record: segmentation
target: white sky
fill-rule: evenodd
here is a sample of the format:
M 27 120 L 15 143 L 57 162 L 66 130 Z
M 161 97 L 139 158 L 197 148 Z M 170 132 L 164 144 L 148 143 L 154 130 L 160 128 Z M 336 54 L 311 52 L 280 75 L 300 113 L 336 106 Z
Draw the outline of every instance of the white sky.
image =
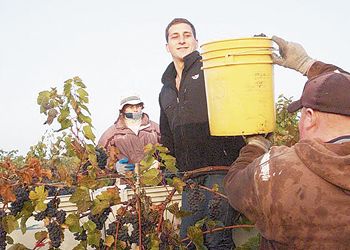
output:
M 18 149 L 21 154 L 25 154 L 31 145 L 35 145 L 48 127 L 43 124 L 45 117 L 40 114 L 36 99 L 39 92 L 54 87 L 61 89 L 64 81 L 74 76 L 80 76 L 87 86 L 90 97 L 89 108 L 91 112 L 97 138 L 114 122 L 117 116 L 120 95 L 128 89 L 141 93 L 145 103 L 145 110 L 154 121 L 158 122 L 159 116 L 158 96 L 161 86 L 160 77 L 171 59 L 165 48 L 164 28 L 174 17 L 184 17 L 190 20 L 196 27 L 199 43 L 222 39 L 248 37 L 257 34 L 264 33 L 269 36 L 276 35 L 302 44 L 311 57 L 327 62 L 333 63 L 350 71 L 349 49 L 350 37 L 347 25 L 349 18 L 350 3 L 346 0 L 297 0 L 291 1 L 273 0 L 237 1 L 233 0 L 221 1 L 191 1 L 187 0 L 171 1 L 162 0 L 157 1 L 79 0 L 0 0 L 0 149 L 7 150 Z M 291 70 L 275 66 L 275 97 L 280 94 L 297 99 L 302 91 L 305 78 Z

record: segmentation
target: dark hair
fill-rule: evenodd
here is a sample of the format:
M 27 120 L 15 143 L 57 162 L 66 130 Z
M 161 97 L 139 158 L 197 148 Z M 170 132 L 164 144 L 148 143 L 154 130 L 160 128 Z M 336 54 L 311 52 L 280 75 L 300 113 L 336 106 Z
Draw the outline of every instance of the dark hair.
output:
M 170 27 L 176 24 L 184 23 L 189 25 L 191 27 L 195 40 L 196 38 L 196 31 L 194 26 L 191 22 L 184 18 L 174 18 L 167 26 L 165 32 L 166 41 L 168 42 L 169 31 Z

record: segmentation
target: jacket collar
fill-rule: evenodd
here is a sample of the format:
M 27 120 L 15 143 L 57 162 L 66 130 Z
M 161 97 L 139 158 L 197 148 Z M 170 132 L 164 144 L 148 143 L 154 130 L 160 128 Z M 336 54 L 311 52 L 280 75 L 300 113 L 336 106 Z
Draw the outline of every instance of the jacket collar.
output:
M 115 123 L 114 123 L 116 127 L 117 133 L 123 133 L 125 134 L 131 132 L 129 133 L 133 133 L 131 129 L 128 128 L 123 118 L 120 116 Z M 140 130 L 145 129 L 149 127 L 150 127 L 150 121 L 148 115 L 145 113 L 143 113 L 140 128 Z
M 161 80 L 164 85 L 171 83 L 175 84 L 175 79 L 177 74 L 174 63 L 175 62 L 171 62 L 168 66 L 163 74 L 162 78 Z M 196 61 L 201 59 L 201 57 L 198 51 L 193 51 L 193 52 L 184 57 L 184 72 L 187 72 L 189 69 Z

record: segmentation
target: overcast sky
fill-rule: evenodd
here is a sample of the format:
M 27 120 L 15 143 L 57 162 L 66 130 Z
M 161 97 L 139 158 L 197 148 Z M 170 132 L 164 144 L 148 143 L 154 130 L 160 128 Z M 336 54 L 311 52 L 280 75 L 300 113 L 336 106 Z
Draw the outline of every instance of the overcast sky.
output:
M 36 144 L 48 127 L 43 124 L 45 117 L 40 114 L 36 99 L 39 92 L 54 87 L 61 89 L 64 81 L 75 76 L 80 76 L 87 87 L 90 97 L 90 109 L 97 138 L 114 122 L 118 114 L 118 104 L 120 95 L 128 89 L 140 93 L 145 103 L 145 110 L 154 121 L 158 122 L 159 116 L 158 96 L 161 86 L 160 77 L 171 59 L 165 48 L 164 28 L 174 17 L 184 17 L 192 21 L 196 28 L 199 44 L 222 39 L 247 37 L 264 32 L 267 36 L 278 35 L 288 40 L 300 42 L 312 57 L 350 70 L 349 50 L 350 36 L 347 25 L 349 21 L 349 1 L 332 0 L 254 1 L 245 0 L 209 1 L 165 1 L 72 0 L 0 0 L 0 148 L 7 151 L 17 149 L 24 155 L 32 144 Z M 293 71 L 275 65 L 274 81 L 276 98 L 280 93 L 290 97 L 299 98 L 306 78 Z

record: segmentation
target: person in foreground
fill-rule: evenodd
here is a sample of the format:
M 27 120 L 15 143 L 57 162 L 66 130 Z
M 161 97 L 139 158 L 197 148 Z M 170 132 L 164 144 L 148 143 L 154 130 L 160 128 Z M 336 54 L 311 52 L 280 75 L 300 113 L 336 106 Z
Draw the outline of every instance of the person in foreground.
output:
M 289 105 L 288 112 L 300 111 L 301 115 L 299 123 L 300 141 L 291 147 L 282 146 L 270 147 L 270 142 L 262 136 L 256 135 L 247 138 L 247 145 L 242 149 L 238 158 L 232 165 L 224 180 L 225 189 L 230 203 L 233 207 L 247 216 L 254 224 L 263 237 L 260 244 L 260 249 L 350 249 L 350 243 L 350 77 L 349 73 L 333 65 L 314 60 L 308 56 L 300 44 L 289 42 L 275 36 L 271 38 L 278 44 L 281 57 L 274 55 L 274 63 L 289 68 L 297 70 L 308 77 L 301 98 Z
M 134 163 L 138 163 L 144 158 L 144 148 L 148 143 L 155 144 L 160 142 L 160 133 L 158 124 L 150 120 L 147 114 L 142 111 L 144 107 L 144 103 L 137 94 L 129 94 L 121 97 L 119 108 L 119 116 L 116 122 L 104 132 L 98 142 L 98 145 L 103 147 L 108 152 L 112 146 L 116 147 L 119 151 L 117 158 L 116 169 L 119 173 L 123 174 L 127 171 L 132 171 L 135 167 Z
M 183 18 L 175 18 L 168 25 L 165 31 L 166 47 L 172 58 L 172 62 L 167 67 L 162 77 L 163 85 L 159 96 L 160 110 L 160 119 L 161 143 L 170 150 L 170 154 L 176 157 L 177 167 L 181 173 L 192 171 L 202 171 L 206 168 L 211 170 L 190 179 L 197 185 L 201 185 L 211 189 L 216 183 L 219 187 L 219 191 L 223 193 L 223 179 L 228 168 L 238 156 L 240 150 L 244 144 L 242 136 L 218 137 L 210 135 L 208 118 L 204 76 L 202 68 L 201 56 L 197 50 L 198 44 L 196 37 L 196 31 L 192 23 Z M 185 238 L 187 234 L 187 229 L 198 221 L 206 218 L 217 221 L 221 221 L 225 226 L 231 226 L 239 215 L 228 203 L 226 199 L 217 197 L 211 192 L 200 189 L 185 188 L 182 194 L 182 210 L 191 211 L 193 215 L 182 218 L 180 232 L 180 237 Z M 232 229 L 220 231 L 204 235 L 204 243 L 207 248 L 218 250 L 231 249 L 233 245 Z M 227 166 L 226 171 L 218 171 L 213 168 L 217 166 Z M 192 243 L 188 249 L 195 248 Z

